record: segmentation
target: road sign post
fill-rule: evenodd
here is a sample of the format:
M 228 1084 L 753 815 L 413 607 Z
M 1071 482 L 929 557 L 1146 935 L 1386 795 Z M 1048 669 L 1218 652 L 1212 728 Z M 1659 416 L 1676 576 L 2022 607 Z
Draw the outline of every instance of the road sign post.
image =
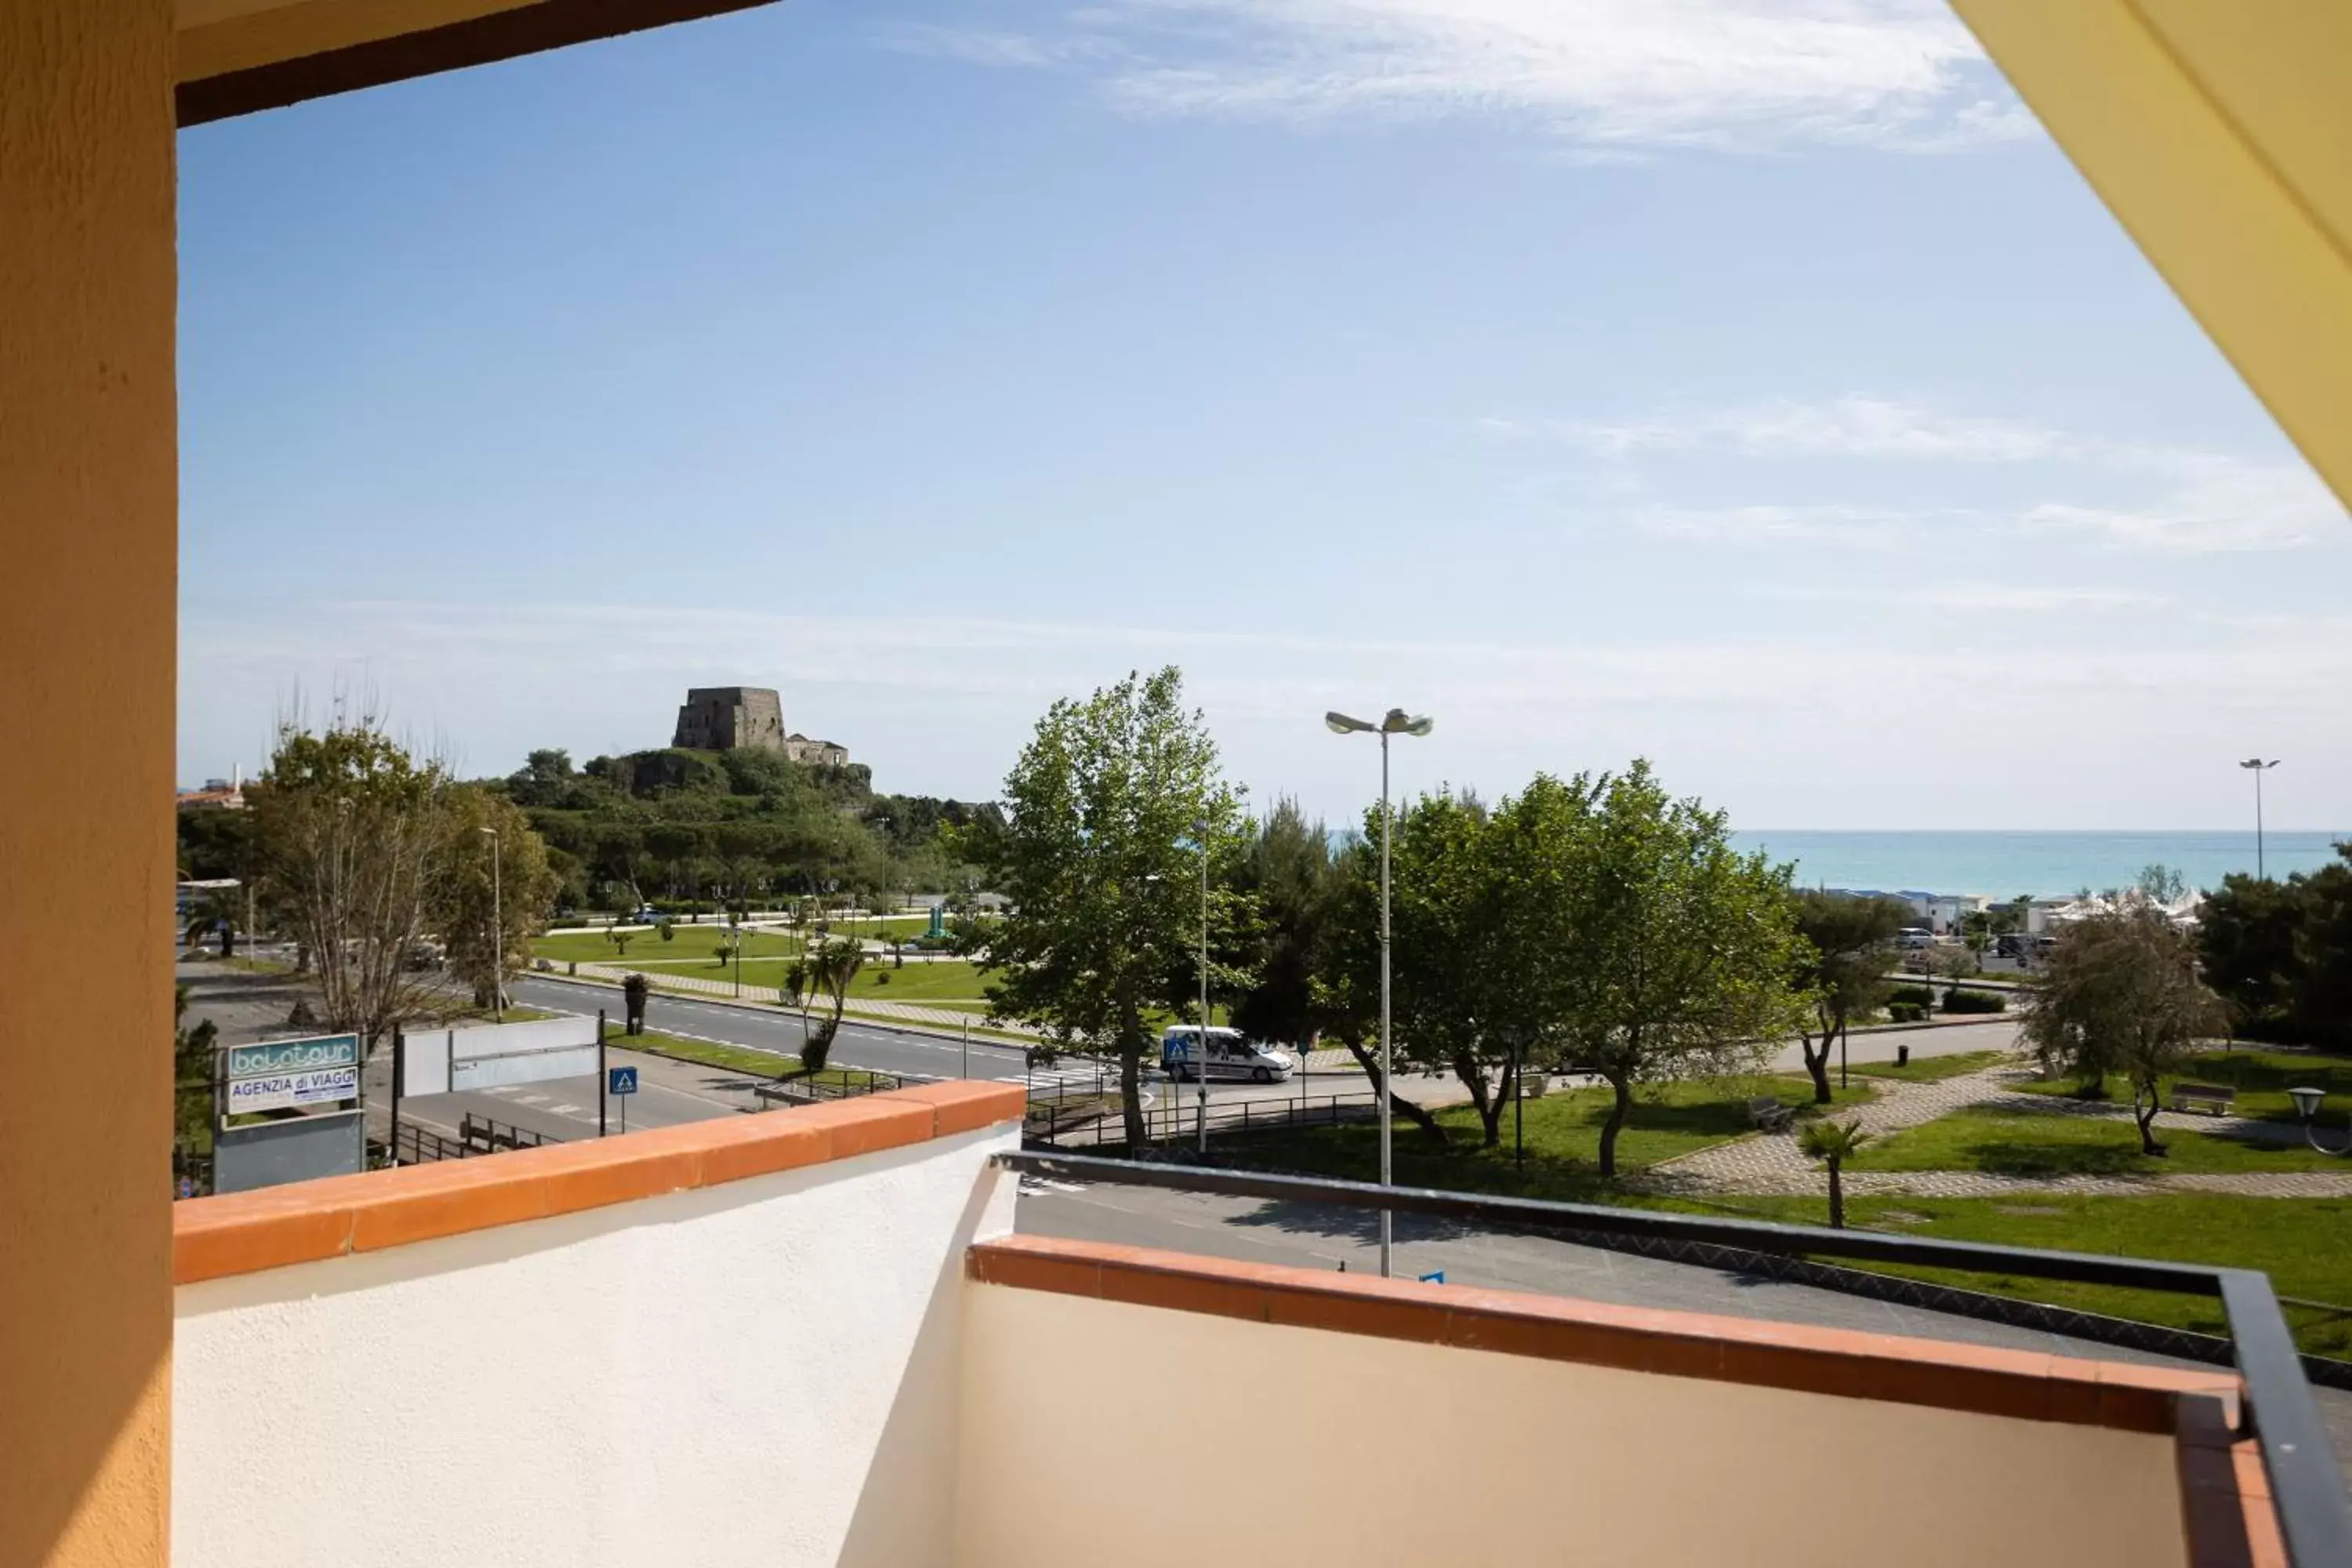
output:
M 606 1081 L 606 1015 L 604 1010 L 600 1008 L 597 1014 L 597 1079 L 602 1087 Z M 598 1112 L 599 1134 L 600 1139 L 607 1135 L 606 1116 L 608 1099 L 600 1091 Z
M 613 1067 L 608 1069 L 606 1077 L 608 1095 L 621 1100 L 621 1132 L 626 1132 L 626 1110 L 627 1098 L 638 1091 L 638 1068 L 635 1067 Z

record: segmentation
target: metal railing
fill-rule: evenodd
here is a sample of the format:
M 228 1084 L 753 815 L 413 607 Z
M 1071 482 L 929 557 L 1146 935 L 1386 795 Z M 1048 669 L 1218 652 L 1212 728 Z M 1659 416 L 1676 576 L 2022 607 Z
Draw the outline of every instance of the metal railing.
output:
M 469 1154 L 488 1154 L 501 1151 L 537 1147 L 563 1141 L 538 1131 L 467 1112 L 461 1119 L 459 1142 Z
M 901 1089 L 916 1080 L 896 1074 L 864 1068 L 824 1069 L 821 1074 L 793 1073 L 753 1086 L 752 1092 L 763 1110 L 860 1097 Z
M 1025 1150 L 995 1155 L 997 1163 L 1013 1171 L 1093 1182 L 1378 1210 L 1547 1232 L 1572 1239 L 1578 1235 L 1654 1237 L 1793 1257 L 1814 1256 L 2074 1281 L 2218 1299 L 2221 1304 L 2243 1386 L 2240 1433 L 2258 1441 L 2289 1559 L 2295 1568 L 2352 1568 L 2352 1504 L 2290 1331 L 2266 1275 L 2256 1270 L 1596 1205 L 1496 1196 Z
M 1270 1131 L 1369 1119 L 1377 1113 L 1379 1098 L 1368 1089 L 1313 1097 L 1212 1101 L 1206 1121 L 1213 1135 Z M 1121 1109 L 1114 1095 L 1031 1097 L 1024 1135 L 1038 1142 L 1057 1143 L 1075 1141 L 1097 1145 L 1124 1143 L 1128 1137 Z M 1195 1102 L 1181 1096 L 1142 1108 L 1146 1141 L 1163 1142 L 1196 1135 L 1202 1121 Z

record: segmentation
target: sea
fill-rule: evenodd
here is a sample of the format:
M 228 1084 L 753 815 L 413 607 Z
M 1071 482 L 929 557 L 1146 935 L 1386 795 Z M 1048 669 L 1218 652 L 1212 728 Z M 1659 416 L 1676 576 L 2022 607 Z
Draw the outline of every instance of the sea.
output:
M 1738 847 L 1796 862 L 1795 880 L 1800 886 L 1992 896 L 2063 897 L 2136 885 L 2144 868 L 2158 863 L 2178 871 L 2187 886 L 2212 889 L 2230 873 L 2257 871 L 2255 832 L 2126 831 L 2085 832 L 1754 830 L 1732 834 Z M 2334 845 L 2352 838 L 2352 832 L 2268 831 L 2262 837 L 2261 863 L 2274 879 L 2317 868 L 2336 858 Z

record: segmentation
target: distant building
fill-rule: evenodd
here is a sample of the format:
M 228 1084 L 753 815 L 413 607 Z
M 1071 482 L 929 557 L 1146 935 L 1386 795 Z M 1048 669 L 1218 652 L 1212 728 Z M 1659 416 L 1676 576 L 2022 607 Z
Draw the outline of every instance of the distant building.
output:
M 829 765 L 844 765 L 849 762 L 847 750 L 834 742 L 813 739 L 798 732 L 787 737 L 785 748 L 788 758 L 795 762 Z
M 678 712 L 672 745 L 677 748 L 718 751 L 750 749 L 778 752 L 798 763 L 845 765 L 850 761 L 846 749 L 835 742 L 785 731 L 779 695 L 775 689 L 734 688 L 690 689 Z
M 176 791 L 176 805 L 181 807 L 195 809 L 243 809 L 247 804 L 242 793 L 241 772 L 232 779 L 207 779 L 202 788 Z

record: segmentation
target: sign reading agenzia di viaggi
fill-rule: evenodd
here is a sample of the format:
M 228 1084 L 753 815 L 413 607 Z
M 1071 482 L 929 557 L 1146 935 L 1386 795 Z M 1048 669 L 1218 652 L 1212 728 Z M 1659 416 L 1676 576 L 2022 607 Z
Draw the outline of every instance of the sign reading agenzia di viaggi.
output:
M 345 1035 L 267 1042 L 227 1047 L 223 1112 L 233 1115 L 336 1102 L 359 1098 L 360 1067 L 357 1037 Z

